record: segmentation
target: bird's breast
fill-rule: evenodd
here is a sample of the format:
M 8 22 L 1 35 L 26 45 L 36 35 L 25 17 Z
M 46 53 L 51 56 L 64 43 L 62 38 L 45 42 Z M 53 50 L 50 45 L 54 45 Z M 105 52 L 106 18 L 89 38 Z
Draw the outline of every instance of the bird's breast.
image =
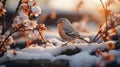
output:
M 67 41 L 70 41 L 74 39 L 75 38 L 69 37 L 71 36 L 66 35 L 65 31 L 63 30 L 63 26 L 59 24 L 58 25 L 58 30 L 59 34 L 61 37 L 63 39 Z

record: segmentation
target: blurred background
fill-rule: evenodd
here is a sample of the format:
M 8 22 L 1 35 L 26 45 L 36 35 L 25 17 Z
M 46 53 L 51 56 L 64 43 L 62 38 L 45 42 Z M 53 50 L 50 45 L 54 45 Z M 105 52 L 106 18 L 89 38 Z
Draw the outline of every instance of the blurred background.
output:
M 52 25 L 56 25 L 56 22 L 59 18 L 64 17 L 68 18 L 71 22 L 72 23 L 76 23 L 73 25 L 82 25 L 83 27 L 87 27 L 86 25 L 88 24 L 88 28 L 89 26 L 91 30 L 92 28 L 90 27 L 94 27 L 93 31 L 94 30 L 96 29 L 100 26 L 97 25 L 104 23 L 104 12 L 102 6 L 100 2 L 100 0 L 36 0 L 39 5 L 40 6 L 42 10 L 42 14 L 36 19 L 39 23 L 44 23 L 48 26 Z M 8 21 L 9 21 L 12 16 L 13 12 L 14 12 L 19 0 L 8 0 L 7 3 L 7 8 L 8 12 L 7 13 L 9 14 L 7 22 Z M 120 9 L 120 2 L 117 2 L 120 0 L 114 0 L 114 3 L 117 3 L 117 7 L 116 8 L 116 4 L 110 7 L 109 9 L 113 9 L 115 11 L 113 12 L 118 12 L 120 11 L 119 7 Z M 104 4 L 105 2 L 106 4 L 107 0 L 102 0 Z
M 47 30 L 44 35 L 46 35 L 43 37 L 47 39 L 44 40 L 48 40 L 52 38 L 56 38 L 60 40 L 62 40 L 59 35 L 58 31 L 57 30 L 57 26 L 56 21 L 60 18 L 68 18 L 72 24 L 81 35 L 88 36 L 88 37 L 93 35 L 97 35 L 96 34 L 98 31 L 100 24 L 106 23 L 105 22 L 105 16 L 103 8 L 101 4 L 100 0 L 36 0 L 38 4 L 41 8 L 42 12 L 36 19 L 38 22 L 39 23 L 44 23 L 46 25 L 47 29 Z M 5 16 L 8 18 L 6 18 L 8 22 L 9 22 L 12 17 L 15 10 L 19 1 L 20 0 L 7 0 L 7 6 L 6 4 L 7 10 L 7 14 L 9 15 Z M 109 1 L 112 1 L 112 5 L 107 9 L 111 9 L 113 13 L 120 13 L 120 1 L 118 0 L 109 0 Z M 29 38 L 33 39 L 38 38 L 39 33 L 35 32 L 35 33 L 32 31 L 33 32 L 22 33 L 19 34 L 23 34 Z M 108 0 L 106 0 L 102 0 L 103 2 L 103 4 L 107 2 Z M 23 37 L 23 41 L 28 39 L 26 39 L 24 37 L 24 35 Z M 20 40 L 16 41 L 18 42 L 22 40 L 21 38 Z M 28 33 L 31 35 L 29 37 Z
M 47 24 L 54 24 L 54 23 L 58 18 L 63 17 L 67 17 L 71 22 L 76 21 L 80 21 L 83 15 L 90 16 L 90 20 L 97 22 L 101 22 L 103 21 L 99 19 L 103 18 L 100 16 L 103 14 L 99 14 L 97 13 L 101 10 L 100 9 L 99 3 L 95 2 L 100 0 L 92 0 L 94 1 L 86 0 L 82 1 L 84 0 L 36 0 L 37 2 L 40 6 L 42 10 L 42 13 L 39 18 L 43 19 L 39 21 L 46 23 Z M 10 13 L 13 13 L 17 5 L 19 0 L 8 0 L 7 3 L 7 8 Z

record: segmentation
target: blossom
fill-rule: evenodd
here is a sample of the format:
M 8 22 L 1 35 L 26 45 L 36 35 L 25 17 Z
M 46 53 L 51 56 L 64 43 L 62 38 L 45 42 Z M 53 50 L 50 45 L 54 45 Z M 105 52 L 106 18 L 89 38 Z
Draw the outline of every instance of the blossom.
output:
M 11 36 L 7 39 L 6 44 L 10 45 L 10 44 L 14 43 L 14 40 L 12 36 Z
M 21 24 L 28 21 L 28 17 L 25 13 L 21 11 L 18 16 L 16 16 L 15 20 L 14 18 L 14 23 L 12 25 L 13 28 L 19 25 L 20 24 Z
M 32 6 L 36 4 L 35 0 L 29 0 L 28 3 L 29 6 Z
M 21 21 L 26 22 L 28 20 L 28 16 L 23 12 L 22 11 L 19 13 L 20 19 Z
M 12 36 L 9 37 L 8 38 L 5 43 L 3 44 L 8 44 L 6 45 L 11 44 L 14 42 L 14 41 Z M 6 35 L 0 35 L 0 44 L 4 43 L 3 42 L 3 40 L 4 42 L 7 37 Z
M 39 26 L 38 24 L 36 28 L 40 31 L 38 32 L 41 32 L 43 34 L 47 29 L 45 26 L 45 24 L 39 24 Z
M 3 8 L 1 9 L 0 10 L 0 17 L 3 15 L 5 15 L 6 10 Z
M 30 38 L 34 38 L 36 36 L 34 32 L 33 31 L 29 31 L 28 37 Z
M 27 3 L 22 3 L 20 6 L 22 7 L 27 6 L 28 6 Z
M 32 15 L 39 16 L 37 15 L 41 14 L 41 8 L 37 5 L 36 4 L 35 0 L 23 0 L 23 3 L 21 4 L 22 10 L 24 13 L 28 15 L 29 13 L 29 16 L 34 16 Z
M 33 6 L 33 5 L 35 2 L 35 0 L 22 0 L 23 3 L 28 3 L 29 6 Z
M 36 21 L 32 21 L 28 20 L 28 21 L 25 25 L 27 30 L 28 29 L 32 29 L 36 28 L 37 24 L 38 25 Z
M 111 50 L 115 48 L 115 44 L 113 43 L 108 43 L 106 47 L 107 50 Z
M 22 18 L 20 16 L 16 16 L 15 20 L 14 18 L 14 23 L 12 25 L 13 28 L 17 27 L 19 24 L 23 23 Z
M 0 1 L 0 18 L 3 14 L 4 16 L 6 11 L 3 7 L 3 5 Z
M 16 18 L 14 20 L 15 23 L 20 24 L 22 23 L 23 18 L 19 16 L 16 16 Z
M 27 3 L 23 3 L 21 4 L 22 10 L 23 12 L 28 15 L 30 10 L 29 11 L 29 7 Z
M 31 9 L 34 15 L 37 16 L 40 14 L 41 14 L 41 8 L 37 5 L 33 6 L 32 5 Z

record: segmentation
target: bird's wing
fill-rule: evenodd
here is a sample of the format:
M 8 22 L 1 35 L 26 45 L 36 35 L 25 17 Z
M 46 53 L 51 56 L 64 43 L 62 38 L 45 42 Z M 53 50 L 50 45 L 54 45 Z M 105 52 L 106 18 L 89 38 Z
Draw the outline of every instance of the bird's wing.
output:
M 70 36 L 75 38 L 79 36 L 79 33 L 71 26 L 66 26 L 64 27 L 63 28 L 63 29 L 66 35 Z

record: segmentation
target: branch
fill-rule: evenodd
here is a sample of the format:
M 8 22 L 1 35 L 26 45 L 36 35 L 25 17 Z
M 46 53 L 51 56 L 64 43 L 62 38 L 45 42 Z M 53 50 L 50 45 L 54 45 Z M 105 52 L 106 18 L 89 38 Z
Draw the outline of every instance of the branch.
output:
M 120 25 L 120 24 L 116 24 L 118 25 L 115 25 L 107 29 L 108 30 L 109 30 L 116 27 Z M 101 38 L 101 36 L 97 38 L 94 42 L 95 42 Z M 102 34 L 103 36 L 105 33 L 105 31 L 103 31 Z
M 2 36 L 5 28 L 6 20 L 6 15 L 3 15 L 3 19 L 2 26 L 2 32 L 1 34 Z M 5 9 L 6 5 L 6 1 L 8 0 L 4 0 L 3 2 L 3 6 Z
M 100 25 L 99 29 L 96 36 L 94 38 L 91 42 L 95 42 L 96 38 L 98 37 L 101 32 L 101 29 L 102 25 Z
M 86 43 L 90 43 L 90 42 L 79 36 L 79 40 L 80 39 L 86 42 Z
M 105 4 L 105 6 L 104 6 L 104 3 L 102 2 L 102 0 L 100 0 L 101 4 L 102 5 L 105 15 L 105 23 L 106 23 L 106 29 L 103 34 L 105 33 L 105 39 L 107 35 L 107 29 L 109 28 L 107 27 L 107 4 Z M 102 36 L 99 36 L 100 33 L 100 29 L 97 34 L 91 42 L 95 42 L 95 41 L 99 40 L 100 37 Z M 106 39 L 105 40 L 106 41 Z M 99 36 L 99 37 L 98 37 Z M 96 39 L 97 38 L 97 39 Z
M 40 36 L 41 36 L 43 43 L 46 44 L 46 42 L 43 36 L 42 37 L 42 33 L 37 29 L 37 31 L 38 31 Z
M 5 39 L 0 46 L 0 51 L 1 49 L 4 45 L 8 38 L 21 29 L 24 25 L 25 24 L 21 24 L 21 26 L 18 26 L 20 27 L 12 32 L 13 29 L 11 29 L 9 34 Z
M 11 20 L 6 27 L 4 33 L 3 31 L 3 35 L 10 27 L 13 22 L 13 21 L 16 16 L 20 6 L 22 2 L 22 0 L 20 0 L 17 7 L 15 12 Z
M 107 35 L 107 5 L 106 3 L 104 7 L 104 5 L 102 1 L 103 0 L 100 0 L 102 6 L 105 14 L 105 20 L 106 26 L 105 37 L 106 38 Z M 105 39 L 105 41 L 107 40 Z

